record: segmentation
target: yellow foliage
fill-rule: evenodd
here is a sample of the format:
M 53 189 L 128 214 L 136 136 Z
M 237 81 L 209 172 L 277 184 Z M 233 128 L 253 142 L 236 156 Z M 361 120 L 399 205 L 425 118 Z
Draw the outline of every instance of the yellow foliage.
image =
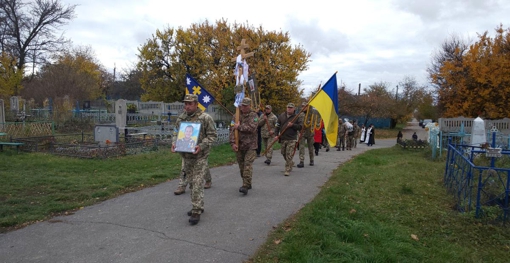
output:
M 0 94 L 6 98 L 14 95 L 18 95 L 20 89 L 22 88 L 21 83 L 23 76 L 23 69 L 18 69 L 16 66 L 16 61 L 15 57 L 14 57 L 9 54 L 4 52 L 5 53 L 0 53 Z
M 510 29 L 504 30 L 501 24 L 496 30 L 496 36 L 492 38 L 486 32 L 478 36 L 478 41 L 471 45 L 466 53 L 462 55 L 462 61 L 445 61 L 440 70 L 439 73 L 430 75 L 435 84 L 442 80 L 441 86 L 438 92 L 440 104 L 444 105 L 444 111 L 442 115 L 445 117 L 454 117 L 459 116 L 472 117 L 483 116 L 487 118 L 504 118 L 510 116 L 509 100 L 510 86 Z
M 168 102 L 178 101 L 182 98 L 185 90 L 185 74 L 190 73 L 208 91 L 215 97 L 217 101 L 228 107 L 233 108 L 235 79 L 233 71 L 235 64 L 232 60 L 236 58 L 239 53 L 236 49 L 244 38 L 249 46 L 244 52 L 254 52 L 254 56 L 247 59 L 251 75 L 255 76 L 256 85 L 261 91 L 261 104 L 271 104 L 275 112 L 282 112 L 288 102 L 298 103 L 302 94 L 300 89 L 299 73 L 307 69 L 307 64 L 311 55 L 300 46 L 291 46 L 288 33 L 272 31 L 268 32 L 261 27 L 256 28 L 243 24 L 228 24 L 226 20 L 220 20 L 213 24 L 206 21 L 200 24 L 193 24 L 188 28 L 158 30 L 146 43 L 139 48 L 139 60 L 137 67 L 142 73 L 141 84 L 146 93 L 142 96 L 142 100 L 162 100 Z

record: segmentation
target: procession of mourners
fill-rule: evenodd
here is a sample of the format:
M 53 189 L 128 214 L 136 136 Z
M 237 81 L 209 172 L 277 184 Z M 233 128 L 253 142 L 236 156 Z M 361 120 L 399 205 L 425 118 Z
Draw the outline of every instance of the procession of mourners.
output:
M 248 98 L 243 98 L 238 105 L 239 109 L 239 117 L 233 116 L 229 130 L 229 142 L 233 151 L 236 155 L 236 160 L 239 167 L 240 185 L 240 197 L 248 195 L 248 191 L 253 189 L 252 179 L 254 172 L 254 166 L 260 165 L 275 166 L 281 166 L 283 170 L 283 175 L 289 177 L 294 167 L 304 168 L 306 158 L 311 169 L 320 165 L 319 152 L 328 153 L 330 145 L 327 138 L 323 119 L 318 111 L 306 101 L 301 102 L 299 109 L 293 102 L 287 103 L 285 111 L 277 115 L 273 114 L 273 106 L 268 104 L 259 108 L 252 108 L 252 100 Z M 204 190 L 212 187 L 212 178 L 208 163 L 208 158 L 212 145 L 218 136 L 212 117 L 199 108 L 199 100 L 197 95 L 187 94 L 184 98 L 184 112 L 178 116 L 173 138 L 172 152 L 179 152 L 182 158 L 181 174 L 178 187 L 174 194 L 179 195 L 184 194 L 188 185 L 191 191 L 191 209 L 187 214 L 191 225 L 197 224 L 205 210 L 204 205 Z M 356 119 L 339 118 L 335 149 L 339 151 L 352 150 L 357 147 L 358 141 L 369 146 L 374 145 L 374 128 L 372 123 L 366 129 L 364 125 L 358 127 Z M 278 163 L 273 163 L 273 151 L 278 146 L 285 161 Z M 262 145 L 260 157 L 257 152 L 258 145 Z M 295 154 L 299 160 L 299 164 L 294 162 Z M 255 161 L 259 158 L 264 162 Z M 184 127 L 180 132 L 179 126 Z M 180 133 L 184 134 L 181 139 Z M 196 129 L 196 134 L 192 133 Z

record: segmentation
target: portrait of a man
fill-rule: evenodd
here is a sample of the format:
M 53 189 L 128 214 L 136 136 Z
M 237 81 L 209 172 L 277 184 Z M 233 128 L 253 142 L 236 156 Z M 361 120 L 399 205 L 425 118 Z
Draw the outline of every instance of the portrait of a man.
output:
M 196 143 L 198 136 L 200 124 L 194 123 L 183 122 L 180 126 L 178 137 L 176 141 L 176 146 L 175 150 L 179 152 L 194 152 L 195 150 Z

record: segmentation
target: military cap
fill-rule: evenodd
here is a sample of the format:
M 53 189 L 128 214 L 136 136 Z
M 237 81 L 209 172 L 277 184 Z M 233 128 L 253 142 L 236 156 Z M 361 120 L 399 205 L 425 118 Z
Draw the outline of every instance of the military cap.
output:
M 301 107 L 304 107 L 308 105 L 306 102 L 302 102 Z
M 244 98 L 242 101 L 241 105 L 248 106 L 246 105 L 251 105 L 251 99 L 249 98 Z
M 268 109 L 272 109 L 271 105 L 266 105 L 265 108 Z
M 186 102 L 198 102 L 198 96 L 193 94 L 186 94 L 183 101 Z
M 295 107 L 294 103 L 288 103 L 287 106 L 289 108 L 294 108 Z

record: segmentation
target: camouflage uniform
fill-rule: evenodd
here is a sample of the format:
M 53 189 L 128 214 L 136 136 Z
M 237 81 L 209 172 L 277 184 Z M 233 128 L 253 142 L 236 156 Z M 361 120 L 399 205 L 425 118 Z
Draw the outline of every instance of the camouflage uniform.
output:
M 353 121 L 354 135 L 354 139 L 353 144 L 354 148 L 357 148 L 357 144 L 358 140 L 360 137 L 361 133 L 361 129 L 358 125 L 356 120 Z
M 305 111 L 300 114 L 301 122 L 303 125 L 300 133 L 299 146 L 299 155 L 300 163 L 298 167 L 304 167 L 305 152 L 305 148 L 308 147 L 309 157 L 311 166 L 314 165 L 314 150 L 313 146 L 314 140 L 314 129 L 318 124 L 320 128 L 320 119 L 319 114 L 313 107 L 309 106 L 309 108 Z
M 346 126 L 345 125 L 342 121 L 343 120 L 339 119 L 338 133 L 337 148 L 338 151 L 343 150 L 345 150 L 345 141 L 347 130 Z
M 296 118 L 292 126 L 287 128 L 287 123 L 294 119 L 296 116 L 296 112 L 288 116 L 286 111 L 280 115 L 279 114 L 275 132 L 279 136 L 281 147 L 281 152 L 286 162 L 285 167 L 285 175 L 289 175 L 292 168 L 294 166 L 293 157 L 296 145 L 298 132 L 302 129 L 302 123 L 299 118 Z M 294 109 L 294 104 L 290 103 L 286 106 L 288 107 L 292 106 Z M 280 130 L 282 132 L 280 135 Z
M 186 189 L 187 185 L 190 184 L 190 189 L 192 189 L 192 184 L 188 181 L 188 177 L 187 177 L 185 172 L 184 171 L 182 168 L 179 180 L 179 187 L 181 187 L 184 189 Z M 212 182 L 212 179 L 210 171 L 208 164 L 208 159 L 207 161 L 207 165 L 204 177 L 205 182 Z M 180 167 L 184 167 L 184 160 L 182 162 L 182 166 Z
M 208 169 L 208 157 L 212 144 L 217 140 L 217 133 L 214 122 L 211 116 L 200 109 L 197 109 L 193 114 L 189 115 L 185 112 L 178 117 L 176 121 L 175 127 L 180 127 L 180 122 L 197 122 L 201 123 L 200 132 L 197 144 L 200 148 L 199 154 L 187 153 L 180 153 L 183 161 L 183 165 L 182 169 L 187 177 L 187 181 L 194 187 L 191 192 L 192 212 L 200 215 L 204 207 L 204 179 L 206 172 Z M 172 143 L 175 144 L 178 132 L 175 128 L 172 139 Z
M 350 132 L 349 129 L 346 128 L 347 132 L 347 150 L 352 150 L 352 146 L 354 146 L 354 135 L 355 133 L 354 128 L 354 124 L 350 123 L 349 124 L 347 120 L 344 125 L 346 126 L 350 124 L 352 125 L 352 128 Z
M 253 169 L 253 163 L 256 157 L 256 152 L 258 140 L 257 130 L 259 118 L 255 112 L 250 112 L 246 114 L 241 113 L 239 118 L 238 135 L 239 143 L 236 155 L 241 177 L 243 181 L 243 188 L 251 189 Z M 232 128 L 230 134 L 229 139 L 231 146 L 236 144 L 234 128 Z M 244 98 L 243 103 L 248 100 Z M 247 103 L 251 103 L 251 101 Z
M 271 161 L 273 152 L 273 147 L 268 148 L 269 145 L 273 142 L 275 135 L 275 126 L 277 122 L 277 118 L 276 115 L 271 112 L 270 114 L 263 113 L 267 115 L 267 119 L 261 118 L 259 119 L 258 126 L 261 127 L 261 132 L 262 142 L 265 148 L 264 151 L 265 151 L 266 161 Z M 269 106 L 270 109 L 271 105 L 266 105 L 266 109 Z

